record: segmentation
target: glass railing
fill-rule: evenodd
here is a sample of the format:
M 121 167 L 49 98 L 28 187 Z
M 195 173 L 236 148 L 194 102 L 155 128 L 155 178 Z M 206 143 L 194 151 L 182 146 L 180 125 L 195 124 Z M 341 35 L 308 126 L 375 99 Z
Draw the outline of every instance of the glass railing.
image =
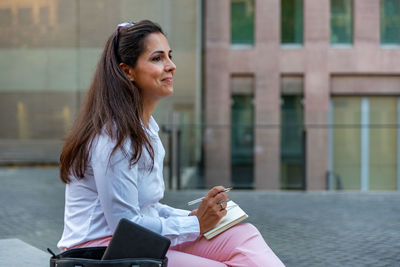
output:
M 245 189 L 270 189 L 293 190 L 315 189 L 326 190 L 397 190 L 400 185 L 400 134 L 398 124 L 338 124 L 316 124 L 304 125 L 300 124 L 278 125 L 213 125 L 209 126 L 201 125 L 163 125 L 160 135 L 166 149 L 165 168 L 165 178 L 167 187 L 174 189 L 184 189 L 207 188 L 213 184 L 222 184 Z M 260 182 L 263 178 L 273 180 L 276 186 L 272 188 L 259 187 Z M 240 136 L 243 140 L 232 140 L 239 137 L 236 132 L 247 133 Z

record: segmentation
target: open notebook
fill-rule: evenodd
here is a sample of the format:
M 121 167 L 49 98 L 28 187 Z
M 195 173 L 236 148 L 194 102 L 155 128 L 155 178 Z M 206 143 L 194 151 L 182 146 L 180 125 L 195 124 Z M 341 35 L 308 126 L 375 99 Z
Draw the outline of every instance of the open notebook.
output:
M 236 203 L 231 200 L 227 202 L 227 213 L 216 226 L 211 230 L 205 233 L 204 232 L 204 236 L 208 239 L 212 238 L 233 226 L 247 218 L 248 218 L 248 216 Z

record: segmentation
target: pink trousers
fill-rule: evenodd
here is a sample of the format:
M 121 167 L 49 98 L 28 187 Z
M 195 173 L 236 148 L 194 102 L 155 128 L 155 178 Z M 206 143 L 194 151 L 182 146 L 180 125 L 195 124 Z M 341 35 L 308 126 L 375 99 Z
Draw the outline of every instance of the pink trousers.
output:
M 200 237 L 196 241 L 184 243 L 170 248 L 167 255 L 169 261 L 168 266 L 175 267 L 179 267 L 188 266 L 189 262 L 191 266 L 202 267 L 232 266 L 243 267 L 251 267 L 255 266 L 259 267 L 280 266 L 285 266 L 265 242 L 258 230 L 252 224 L 244 223 L 235 226 L 231 228 L 210 240 Z
M 246 267 L 251 267 L 255 266 L 259 267 L 280 266 L 285 266 L 265 242 L 258 230 L 252 225 L 248 223 L 239 224 L 231 228 L 210 240 L 200 237 L 196 240 L 192 242 L 187 242 L 170 248 L 167 253 L 169 267 L 185 267 L 189 266 L 198 267 L 221 267 L 225 266 Z M 106 237 L 100 239 L 94 240 L 78 245 L 72 248 L 96 246 L 107 246 L 112 237 Z

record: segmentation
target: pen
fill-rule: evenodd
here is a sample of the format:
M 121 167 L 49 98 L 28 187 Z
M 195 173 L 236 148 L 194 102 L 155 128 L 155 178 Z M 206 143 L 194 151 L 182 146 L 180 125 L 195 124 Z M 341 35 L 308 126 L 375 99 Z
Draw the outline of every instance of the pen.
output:
M 202 197 L 191 201 L 187 203 L 189 206 L 197 203 L 202 201 L 205 197 Z M 220 193 L 223 192 L 228 192 L 232 190 L 232 187 L 228 187 L 230 188 L 227 188 L 221 191 Z

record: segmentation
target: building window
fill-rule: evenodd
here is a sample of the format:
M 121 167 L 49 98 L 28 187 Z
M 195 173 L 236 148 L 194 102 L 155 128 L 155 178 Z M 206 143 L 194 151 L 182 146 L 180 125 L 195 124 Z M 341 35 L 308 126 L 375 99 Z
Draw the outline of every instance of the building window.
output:
M 353 0 L 331 0 L 330 10 L 331 14 L 331 44 L 348 45 L 352 44 L 353 40 Z
M 380 34 L 381 44 L 386 45 L 400 45 L 400 1 L 396 0 L 381 0 L 380 5 Z
M 281 41 L 283 45 L 303 45 L 303 0 L 282 0 L 281 5 Z
M 331 171 L 335 174 L 338 183 L 342 189 L 353 190 L 361 190 L 361 169 L 362 163 L 361 154 L 362 144 L 361 140 L 362 128 L 353 126 L 361 124 L 361 97 L 334 97 L 332 100 L 331 121 L 332 125 L 331 129 L 332 143 L 331 147 L 333 150 L 331 154 L 332 167 Z
M 332 138 L 331 171 L 340 179 L 340 183 L 343 189 L 354 190 L 396 190 L 400 181 L 399 174 L 399 164 L 397 159 L 399 154 L 399 142 L 400 134 L 397 128 L 400 114 L 400 107 L 399 98 L 395 97 L 358 97 L 336 96 L 332 98 L 331 122 L 332 122 L 331 134 Z
M 254 43 L 254 0 L 231 0 L 231 44 L 235 46 L 239 46 L 243 45 L 248 46 L 252 46 Z
M 281 78 L 281 158 L 281 189 L 294 189 L 298 190 L 305 189 L 305 173 L 304 158 L 305 154 L 304 143 L 304 120 L 303 97 L 303 76 L 285 76 Z
M 253 94 L 254 80 L 252 76 L 233 76 L 231 79 L 232 106 L 231 107 L 231 175 L 232 185 L 237 188 L 253 188 L 254 164 L 254 115 Z

